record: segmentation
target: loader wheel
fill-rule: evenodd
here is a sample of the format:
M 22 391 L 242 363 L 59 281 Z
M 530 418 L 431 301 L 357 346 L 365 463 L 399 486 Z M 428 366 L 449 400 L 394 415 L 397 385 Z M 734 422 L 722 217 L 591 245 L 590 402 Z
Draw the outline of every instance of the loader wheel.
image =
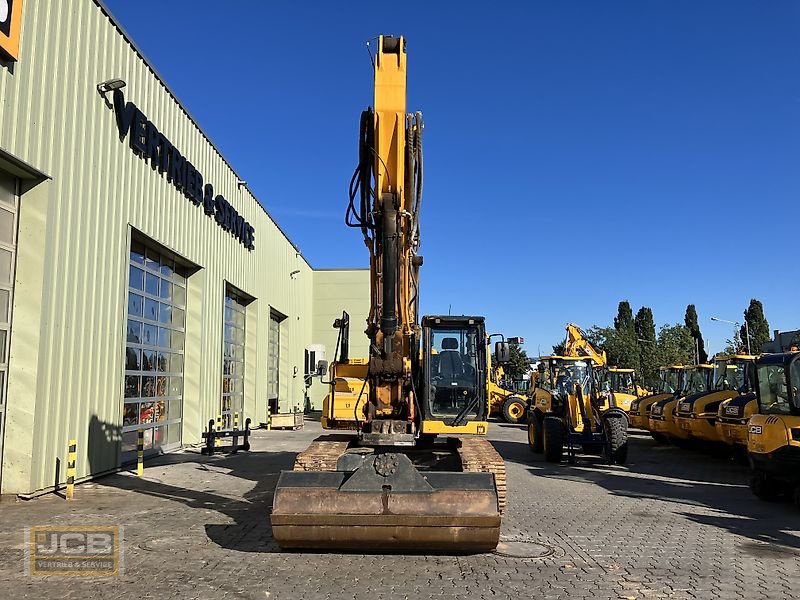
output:
M 613 464 L 624 465 L 627 459 L 628 449 L 627 421 L 623 418 L 609 417 L 604 420 L 604 428 L 607 441 L 606 452 L 609 463 Z
M 750 482 L 750 488 L 754 495 L 760 499 L 766 501 L 772 501 L 776 500 L 779 494 L 779 489 L 775 481 L 765 474 L 756 472 L 751 475 Z
M 526 411 L 526 404 L 520 397 L 512 396 L 505 400 L 502 408 L 502 412 L 504 420 L 509 423 L 516 424 L 522 422 Z
M 543 450 L 543 443 L 542 420 L 536 412 L 530 412 L 528 420 L 528 442 L 531 452 L 538 454 L 541 454 Z
M 563 455 L 564 430 L 561 419 L 555 416 L 545 416 L 543 423 L 543 448 L 545 460 L 552 463 L 558 463 L 562 461 Z

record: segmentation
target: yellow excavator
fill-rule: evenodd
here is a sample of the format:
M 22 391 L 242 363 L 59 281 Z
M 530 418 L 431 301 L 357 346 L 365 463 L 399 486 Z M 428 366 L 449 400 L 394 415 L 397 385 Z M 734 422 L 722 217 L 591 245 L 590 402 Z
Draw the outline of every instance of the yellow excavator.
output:
M 766 500 L 771 500 L 782 494 L 790 496 L 796 504 L 800 504 L 800 352 L 785 352 L 764 355 L 756 360 L 756 387 L 758 412 L 750 418 L 748 428 L 748 453 L 752 469 L 751 488 L 755 495 Z
M 419 281 L 419 215 L 422 187 L 422 114 L 406 114 L 406 45 L 403 37 L 379 36 L 374 61 L 374 105 L 361 116 L 358 166 L 351 183 L 346 223 L 360 229 L 369 252 L 371 303 L 366 332 L 370 342 L 368 362 L 358 366 L 340 355 L 332 362 L 325 427 L 336 428 L 337 404 L 340 392 L 353 409 L 356 431 L 322 435 L 295 458 L 294 470 L 281 472 L 275 492 L 271 516 L 272 532 L 278 544 L 285 549 L 403 550 L 465 553 L 492 551 L 498 542 L 505 491 L 505 462 L 486 439 L 488 420 L 486 374 L 490 368 L 489 347 L 483 316 L 428 316 L 418 319 Z M 500 362 L 508 360 L 510 352 L 507 342 L 494 344 Z M 339 320 L 340 348 L 348 328 Z M 349 419 L 340 419 L 344 430 L 352 428 Z M 353 392 L 361 384 L 354 402 Z

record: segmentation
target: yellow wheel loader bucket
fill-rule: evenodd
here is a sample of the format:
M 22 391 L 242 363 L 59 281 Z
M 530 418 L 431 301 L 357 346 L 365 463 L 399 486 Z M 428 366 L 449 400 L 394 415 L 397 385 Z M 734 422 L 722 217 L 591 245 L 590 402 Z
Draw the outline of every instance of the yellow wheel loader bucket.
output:
M 498 545 L 501 519 L 494 473 L 448 471 L 419 471 L 404 453 L 390 452 L 377 454 L 346 454 L 339 459 L 336 471 L 284 471 L 280 476 L 274 497 L 271 519 L 273 536 L 282 549 L 337 549 L 371 551 L 400 551 L 458 553 L 475 553 L 491 551 Z

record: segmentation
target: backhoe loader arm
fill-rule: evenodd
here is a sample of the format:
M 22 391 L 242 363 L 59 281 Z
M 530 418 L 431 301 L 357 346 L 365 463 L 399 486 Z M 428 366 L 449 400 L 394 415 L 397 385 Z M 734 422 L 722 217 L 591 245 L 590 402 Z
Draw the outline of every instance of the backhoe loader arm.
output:
M 565 346 L 564 355 L 570 357 L 586 357 L 591 359 L 595 367 L 604 367 L 608 364 L 605 351 L 600 351 L 592 344 L 588 340 L 580 327 L 572 323 L 568 323 L 566 327 L 567 334 L 565 342 Z

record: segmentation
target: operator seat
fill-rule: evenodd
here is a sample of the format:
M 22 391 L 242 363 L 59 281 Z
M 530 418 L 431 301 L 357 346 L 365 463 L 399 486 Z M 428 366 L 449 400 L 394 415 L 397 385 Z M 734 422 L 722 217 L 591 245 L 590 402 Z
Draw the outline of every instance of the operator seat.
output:
M 460 354 L 458 351 L 458 340 L 455 338 L 448 337 L 442 339 L 442 352 L 439 353 L 439 374 L 444 378 L 450 380 L 455 380 L 463 377 L 464 373 L 464 365 Z

